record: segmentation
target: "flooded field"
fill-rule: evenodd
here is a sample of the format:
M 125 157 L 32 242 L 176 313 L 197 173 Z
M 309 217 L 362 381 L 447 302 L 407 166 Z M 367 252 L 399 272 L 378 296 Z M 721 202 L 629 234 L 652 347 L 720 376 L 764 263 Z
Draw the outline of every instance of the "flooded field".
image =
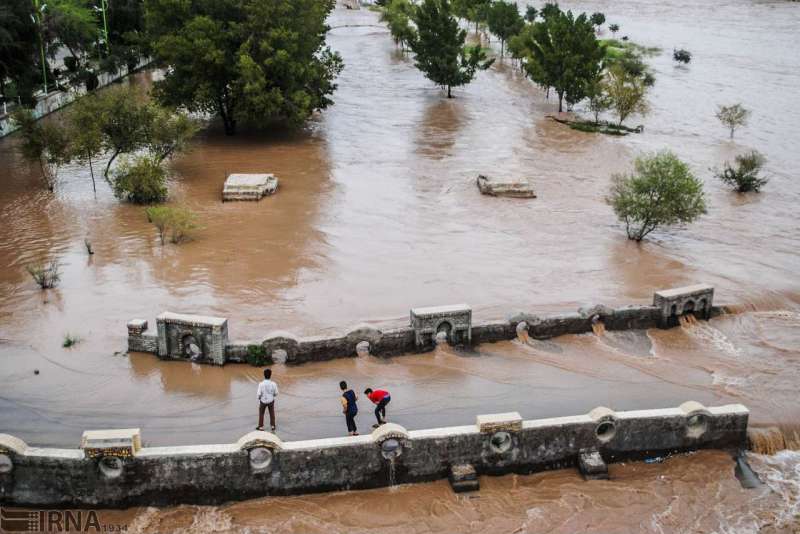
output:
M 305 132 L 224 136 L 218 126 L 203 132 L 193 151 L 174 162 L 170 198 L 199 213 L 203 227 L 189 244 L 162 247 L 141 208 L 117 202 L 105 183 L 94 196 L 87 168 L 67 167 L 52 194 L 16 153 L 14 136 L 0 141 L 0 427 L 36 445 L 75 446 L 86 428 L 139 427 L 149 445 L 233 441 L 255 425 L 253 400 L 260 370 L 245 366 L 201 367 L 124 352 L 127 319 L 153 317 L 164 310 L 227 316 L 234 340 L 278 328 L 304 335 L 339 331 L 364 320 L 381 327 L 405 324 L 409 307 L 467 301 L 479 318 L 501 318 L 512 311 L 569 311 L 588 303 L 647 303 L 655 289 L 701 281 L 715 285 L 718 302 L 735 304 L 739 313 L 673 330 L 562 337 L 547 342 L 485 344 L 470 354 L 443 348 L 432 354 L 381 360 L 363 358 L 274 370 L 283 392 L 278 404 L 279 433 L 284 440 L 344 434 L 336 384 L 343 378 L 362 388 L 377 385 L 393 391 L 390 419 L 411 428 L 471 423 L 477 413 L 517 410 L 526 418 L 583 413 L 600 404 L 619 409 L 675 406 L 690 398 L 709 404 L 741 402 L 751 408 L 754 424 L 800 428 L 797 386 L 800 375 L 800 199 L 797 90 L 800 86 L 800 4 L 780 1 L 561 2 L 562 7 L 603 13 L 634 41 L 664 50 L 650 60 L 656 79 L 642 133 L 618 138 L 576 132 L 546 118 L 557 106 L 506 62 L 499 62 L 448 101 L 395 48 L 374 12 L 336 10 L 328 42 L 346 61 L 333 107 L 316 117 Z M 756 532 L 798 531 L 797 453 L 758 457 L 753 466 L 772 482 L 757 494 L 740 489 L 725 455 L 706 453 L 661 464 L 618 466 L 613 482 L 585 485 L 571 472 L 483 480 L 479 499 L 453 497 L 443 484 L 383 491 L 249 502 L 225 508 L 127 512 L 149 530 L 191 529 L 194 521 L 210 521 L 218 531 L 374 531 L 433 532 L 442 530 L 520 532 Z M 612 172 L 626 171 L 637 153 L 671 147 L 704 179 L 710 213 L 689 228 L 655 233 L 640 246 L 627 240 L 604 199 Z M 750 148 L 766 154 L 769 183 L 760 195 L 736 195 L 712 177 L 710 169 Z M 282 182 L 277 195 L 257 203 L 220 203 L 221 182 L 232 172 L 274 172 Z M 530 178 L 538 192 L 535 201 L 481 197 L 473 181 L 479 172 L 500 178 Z M 59 259 L 64 273 L 58 289 L 40 292 L 24 269 L 32 260 Z M 738 102 L 753 110 L 751 121 L 732 141 L 713 115 L 717 105 Z M 688 67 L 674 67 L 671 48 L 689 48 L 694 58 Z M 403 523 L 409 506 L 428 510 L 417 525 Z M 82 339 L 73 349 L 61 348 L 66 333 Z M 359 426 L 371 424 L 371 411 L 362 405 Z M 87 257 L 83 239 L 91 239 L 96 255 Z M 133 81 L 147 87 L 150 73 Z M 382 510 L 371 519 L 363 510 Z

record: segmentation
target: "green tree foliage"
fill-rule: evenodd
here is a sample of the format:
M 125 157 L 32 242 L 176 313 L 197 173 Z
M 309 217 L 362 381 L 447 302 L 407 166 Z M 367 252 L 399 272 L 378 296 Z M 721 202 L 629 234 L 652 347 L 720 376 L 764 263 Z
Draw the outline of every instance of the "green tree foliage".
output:
M 538 10 L 533 6 L 528 5 L 530 6 L 527 6 L 524 18 L 525 18 L 525 21 L 531 23 L 535 21 L 538 15 Z
M 727 185 L 734 187 L 737 192 L 741 193 L 753 191 L 758 192 L 762 186 L 768 182 L 768 178 L 762 178 L 759 174 L 767 160 L 757 150 L 744 154 L 735 157 L 735 167 L 726 162 L 722 171 L 716 171 L 716 176 Z
M 608 100 L 609 107 L 616 113 L 619 126 L 631 115 L 637 113 L 643 115 L 647 113 L 649 109 L 646 100 L 646 96 L 648 88 L 643 79 L 632 74 L 619 65 L 614 65 L 608 69 L 603 86 L 603 90 Z
M 396 44 L 405 50 L 416 37 L 416 31 L 411 24 L 411 17 L 413 10 L 413 6 L 409 0 L 389 0 L 381 12 L 380 20 L 386 23 Z
M 517 3 L 513 3 L 502 0 L 497 0 L 490 5 L 487 15 L 487 23 L 489 30 L 501 40 L 501 58 L 504 54 L 505 42 L 513 36 L 518 34 L 524 26 L 524 19 L 520 16 Z
M 147 51 L 148 44 L 144 34 L 144 13 L 142 0 L 114 0 L 108 2 L 107 19 L 109 38 L 112 54 L 127 63 L 129 67 L 139 60 L 140 56 Z
M 606 19 L 605 15 L 603 13 L 599 12 L 594 12 L 590 17 L 590 21 L 593 25 L 598 27 L 605 23 Z
M 10 100 L 13 96 L 18 96 L 27 103 L 31 102 L 35 83 L 40 80 L 41 72 L 37 67 L 39 51 L 38 33 L 34 22 L 31 17 L 32 11 L 32 4 L 30 0 L 4 0 L 0 5 L 0 92 L 6 100 Z M 8 80 L 14 82 L 13 94 L 9 93 Z
M 94 94 L 88 94 L 74 102 L 68 109 L 66 115 L 66 122 L 71 142 L 70 160 L 89 165 L 93 188 L 96 192 L 95 178 L 93 168 L 93 161 L 98 160 L 104 151 L 102 124 L 98 118 L 102 117 L 101 108 L 98 104 L 100 99 Z
M 68 49 L 72 57 L 78 59 L 91 50 L 97 39 L 99 28 L 97 19 L 91 3 L 87 0 L 49 0 L 45 11 L 44 24 L 46 29 L 48 41 L 57 45 L 61 44 Z
M 687 64 L 691 61 L 692 54 L 688 50 L 682 49 L 673 50 L 673 59 L 677 62 Z
M 739 127 L 746 125 L 750 114 L 750 111 L 743 107 L 741 103 L 737 103 L 729 106 L 719 106 L 716 116 L 720 122 L 730 130 L 730 138 L 733 139 L 735 130 Z
M 479 24 L 485 22 L 492 2 L 492 0 L 453 0 L 452 5 L 452 13 L 460 18 L 465 19 L 475 24 L 475 32 L 478 32 Z
M 222 117 L 226 133 L 233 135 L 238 121 L 262 124 L 277 120 L 296 126 L 301 125 L 316 109 L 323 109 L 332 103 L 329 97 L 336 88 L 334 80 L 342 68 L 341 58 L 325 46 L 326 19 L 335 4 L 333 0 L 165 0 L 145 0 L 145 18 L 154 56 L 168 67 L 164 80 L 156 83 L 155 95 L 165 105 L 186 108 L 191 111 L 213 112 Z
M 601 70 L 604 52 L 595 36 L 594 27 L 585 14 L 574 17 L 571 11 L 562 12 L 556 4 L 546 4 L 542 11 L 543 19 L 526 27 L 522 34 L 523 45 L 529 52 L 525 66 L 527 72 L 534 81 L 544 87 L 553 87 L 559 98 L 559 112 L 563 111 L 563 101 L 573 104 L 584 98 L 588 81 L 595 79 Z
M 634 165 L 635 171 L 630 175 L 621 174 L 612 176 L 612 185 L 607 201 L 613 208 L 620 221 L 624 222 L 629 239 L 640 241 L 659 226 L 690 223 L 706 212 L 702 182 L 693 175 L 688 166 L 670 151 L 663 151 L 658 153 L 637 158 Z
M 146 127 L 144 143 L 150 154 L 160 163 L 175 154 L 187 150 L 190 141 L 198 132 L 200 128 L 199 122 L 185 114 L 150 104 L 149 121 Z
M 587 81 L 585 91 L 589 109 L 593 114 L 595 126 L 599 124 L 599 115 L 611 108 L 611 100 L 606 92 L 602 76 L 598 75 L 596 78 Z
M 166 172 L 155 157 L 148 155 L 141 155 L 131 159 L 123 159 L 121 163 L 116 170 L 113 185 L 115 196 L 120 199 L 139 204 L 147 204 L 161 202 L 167 198 L 166 177 Z
M 116 86 L 107 89 L 96 95 L 96 119 L 99 123 L 102 134 L 104 149 L 111 154 L 104 171 L 104 176 L 109 180 L 109 172 L 114 161 L 121 154 L 134 152 L 144 147 L 147 139 L 148 126 L 152 118 L 152 108 L 145 102 L 144 97 L 129 86 Z
M 21 155 L 28 161 L 39 165 L 44 179 L 49 189 L 54 189 L 60 167 L 69 160 L 70 150 L 70 141 L 68 133 L 62 125 L 55 121 L 37 121 L 30 110 L 22 108 L 15 110 L 12 114 L 12 119 L 18 127 L 22 142 L 18 145 Z
M 415 64 L 430 80 L 446 89 L 448 98 L 452 98 L 451 89 L 469 83 L 474 77 L 477 70 L 488 68 L 493 61 L 487 60 L 484 52 L 478 47 L 465 46 L 466 31 L 459 28 L 457 20 L 451 15 L 449 0 L 425 0 L 414 10 L 413 19 L 417 27 L 418 37 L 410 44 L 415 56 Z
M 620 27 L 617 23 L 609 25 L 609 30 L 611 31 L 612 35 L 614 35 L 619 31 Z

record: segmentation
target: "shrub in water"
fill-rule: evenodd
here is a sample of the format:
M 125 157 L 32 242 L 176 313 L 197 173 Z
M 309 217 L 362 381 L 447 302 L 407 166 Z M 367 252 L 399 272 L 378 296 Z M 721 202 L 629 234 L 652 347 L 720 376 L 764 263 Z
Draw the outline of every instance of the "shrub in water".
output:
M 758 192 L 762 186 L 768 182 L 768 179 L 760 177 L 759 174 L 766 160 L 761 154 L 755 151 L 744 154 L 735 157 L 735 167 L 726 162 L 722 171 L 717 171 L 716 176 L 726 184 L 735 188 L 736 191 L 741 193 L 751 191 Z
M 172 243 L 178 244 L 188 239 L 192 230 L 198 229 L 196 214 L 187 208 L 180 207 L 159 206 L 155 206 L 144 209 L 148 219 L 157 228 L 162 246 L 168 234 Z
M 691 61 L 691 53 L 687 50 L 683 49 L 673 50 L 673 59 L 678 62 L 682 63 L 687 64 Z
M 157 159 L 150 156 L 140 156 L 131 161 L 127 160 L 122 162 L 115 174 L 115 178 L 113 186 L 115 195 L 119 198 L 135 203 L 146 204 L 165 201 L 167 196 L 166 179 L 166 173 Z
M 42 289 L 54 288 L 60 280 L 60 266 L 57 260 L 50 260 L 52 261 L 48 264 L 41 262 L 27 266 L 26 269 L 36 282 Z

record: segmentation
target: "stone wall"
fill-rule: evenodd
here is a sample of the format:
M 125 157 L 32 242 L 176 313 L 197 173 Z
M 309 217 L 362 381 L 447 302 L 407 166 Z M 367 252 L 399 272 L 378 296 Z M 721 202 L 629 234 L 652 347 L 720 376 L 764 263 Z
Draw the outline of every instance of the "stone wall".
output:
M 470 345 L 514 339 L 520 335 L 543 339 L 565 335 L 592 332 L 594 323 L 602 323 L 606 330 L 623 330 L 674 327 L 679 321 L 671 312 L 677 301 L 675 309 L 684 310 L 686 301 L 698 300 L 698 306 L 692 309 L 702 312 L 701 318 L 708 319 L 724 312 L 722 307 L 712 305 L 713 287 L 701 285 L 656 292 L 653 300 L 659 305 L 612 308 L 601 305 L 582 308 L 574 313 L 540 315 L 521 312 L 505 320 L 472 324 L 472 311 L 466 304 L 411 310 L 409 327 L 382 331 L 368 324 L 357 325 L 345 334 L 328 337 L 298 337 L 291 333 L 278 331 L 267 334 L 263 341 L 229 342 L 227 338 L 227 323 L 225 319 L 164 313 L 160 316 L 159 325 L 163 325 L 162 317 L 176 317 L 181 319 L 180 324 L 215 326 L 213 355 L 204 346 L 202 356 L 193 360 L 207 363 L 246 362 L 256 365 L 283 362 L 293 364 L 357 356 L 359 345 L 366 347 L 370 355 L 383 357 L 434 350 L 436 335 L 442 335 L 453 344 Z M 135 319 L 128 323 L 129 336 L 128 341 L 129 350 L 157 353 L 162 358 L 187 359 L 186 351 L 181 348 L 179 337 L 187 335 L 188 331 L 158 332 L 158 350 L 153 349 L 153 335 L 147 329 L 147 320 Z M 196 339 L 212 338 L 198 331 L 193 333 Z
M 740 450 L 745 448 L 748 412 L 742 404 L 707 408 L 691 400 L 678 408 L 621 412 L 599 407 L 586 415 L 525 421 L 516 413 L 479 416 L 475 425 L 411 431 L 390 423 L 379 428 L 370 435 L 283 443 L 275 434 L 254 431 L 232 444 L 173 447 L 142 447 L 138 429 L 85 432 L 81 449 L 50 449 L 30 447 L 16 437 L 0 434 L 0 503 L 18 506 L 122 507 L 187 503 L 215 504 L 254 497 L 368 488 L 445 478 L 457 467 L 481 475 L 536 472 L 540 470 L 575 466 L 590 451 L 598 462 L 614 462 L 670 454 L 702 448 Z

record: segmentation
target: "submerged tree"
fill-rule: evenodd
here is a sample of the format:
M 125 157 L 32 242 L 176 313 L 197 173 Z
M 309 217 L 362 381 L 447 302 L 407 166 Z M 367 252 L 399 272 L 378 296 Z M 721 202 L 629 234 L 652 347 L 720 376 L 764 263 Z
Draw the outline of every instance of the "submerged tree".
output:
M 753 191 L 758 192 L 762 186 L 768 182 L 768 178 L 762 178 L 759 174 L 763 167 L 766 161 L 763 155 L 756 151 L 752 151 L 745 154 L 739 155 L 735 157 L 735 167 L 726 162 L 722 171 L 716 171 L 716 176 L 727 185 L 734 187 L 737 192 L 741 193 Z
M 691 61 L 692 54 L 688 50 L 682 49 L 673 50 L 673 59 L 677 62 L 687 64 Z
M 729 106 L 719 106 L 716 116 L 730 131 L 730 138 L 733 139 L 735 130 L 739 127 L 746 125 L 750 114 L 750 111 L 743 107 L 741 103 L 737 103 Z
M 501 42 L 501 58 L 504 55 L 505 43 L 511 37 L 518 34 L 524 26 L 524 21 L 519 12 L 517 3 L 506 2 L 502 0 L 497 0 L 491 4 L 487 16 L 487 23 L 489 30 L 497 36 Z
M 157 229 L 161 245 L 165 244 L 166 237 L 169 236 L 171 243 L 178 244 L 190 238 L 191 232 L 198 228 L 197 219 L 196 214 L 187 208 L 183 207 L 157 206 L 153 206 L 145 209 L 147 218 Z
M 386 23 L 389 30 L 396 44 L 400 46 L 404 51 L 416 37 L 416 32 L 411 23 L 411 15 L 413 11 L 413 6 L 409 0 L 390 0 L 385 6 L 381 13 L 380 20 Z
M 636 113 L 643 114 L 647 113 L 648 107 L 646 100 L 647 86 L 642 78 L 634 75 L 619 65 L 613 65 L 608 71 L 603 85 L 610 109 L 614 110 L 620 126 L 629 116 Z
M 167 198 L 166 173 L 157 158 L 147 155 L 142 155 L 129 160 L 124 158 L 122 163 L 115 171 L 113 186 L 115 196 L 120 199 L 139 204 L 149 204 L 163 201 Z
M 146 25 L 155 58 L 168 67 L 164 79 L 156 83 L 155 93 L 159 101 L 169 106 L 184 107 L 190 111 L 213 112 L 221 117 L 227 134 L 234 135 L 238 121 L 262 124 L 278 120 L 293 126 L 302 125 L 315 110 L 323 109 L 332 103 L 330 96 L 336 88 L 334 80 L 342 68 L 341 58 L 325 44 L 326 27 L 325 20 L 334 6 L 334 0 L 218 0 L 211 2 L 188 2 L 184 0 L 145 0 Z
M 606 18 L 605 15 L 601 12 L 594 12 L 590 17 L 590 22 L 594 25 L 598 27 L 605 23 Z
M 82 164 L 88 164 L 92 180 L 93 190 L 96 190 L 93 162 L 100 158 L 104 151 L 102 126 L 100 117 L 102 117 L 100 101 L 95 94 L 90 94 L 76 100 L 68 110 L 66 116 L 72 148 L 70 159 Z
M 589 80 L 586 84 L 585 92 L 588 103 L 588 107 L 593 115 L 595 125 L 599 124 L 599 118 L 600 114 L 610 109 L 612 102 L 605 90 L 605 86 L 601 75 L 598 75 L 595 79 Z
M 609 25 L 609 30 L 611 31 L 612 35 L 614 35 L 619 31 L 620 27 L 618 24 L 614 23 L 614 24 Z
M 415 10 L 413 16 L 417 29 L 417 37 L 411 45 L 415 58 L 415 64 L 430 80 L 446 89 L 448 98 L 452 97 L 451 88 L 468 84 L 474 77 L 477 70 L 488 68 L 494 60 L 487 60 L 484 52 L 478 47 L 465 46 L 466 31 L 459 28 L 458 23 L 451 13 L 448 0 L 424 0 Z
M 530 53 L 526 66 L 529 76 L 536 82 L 544 87 L 553 87 L 559 98 L 558 112 L 563 111 L 563 101 L 573 104 L 584 98 L 587 82 L 596 78 L 601 69 L 601 62 L 605 54 L 596 37 L 593 25 L 585 14 L 574 17 L 571 11 L 562 12 L 556 4 L 546 4 L 542 11 L 543 19 L 527 27 L 521 35 L 525 47 Z
M 635 160 L 634 172 L 628 175 L 620 174 L 613 176 L 611 190 L 606 200 L 613 208 L 619 220 L 625 223 L 628 239 L 640 241 L 659 226 L 690 223 L 706 212 L 702 182 L 693 175 L 688 166 L 669 151 L 663 151 L 652 155 L 640 157 Z
M 12 119 L 18 127 L 22 140 L 19 146 L 20 153 L 27 161 L 38 164 L 47 187 L 52 191 L 56 183 L 60 167 L 68 161 L 70 156 L 70 139 L 67 131 L 60 123 L 53 121 L 38 121 L 30 110 L 22 108 L 15 110 L 12 114 Z

